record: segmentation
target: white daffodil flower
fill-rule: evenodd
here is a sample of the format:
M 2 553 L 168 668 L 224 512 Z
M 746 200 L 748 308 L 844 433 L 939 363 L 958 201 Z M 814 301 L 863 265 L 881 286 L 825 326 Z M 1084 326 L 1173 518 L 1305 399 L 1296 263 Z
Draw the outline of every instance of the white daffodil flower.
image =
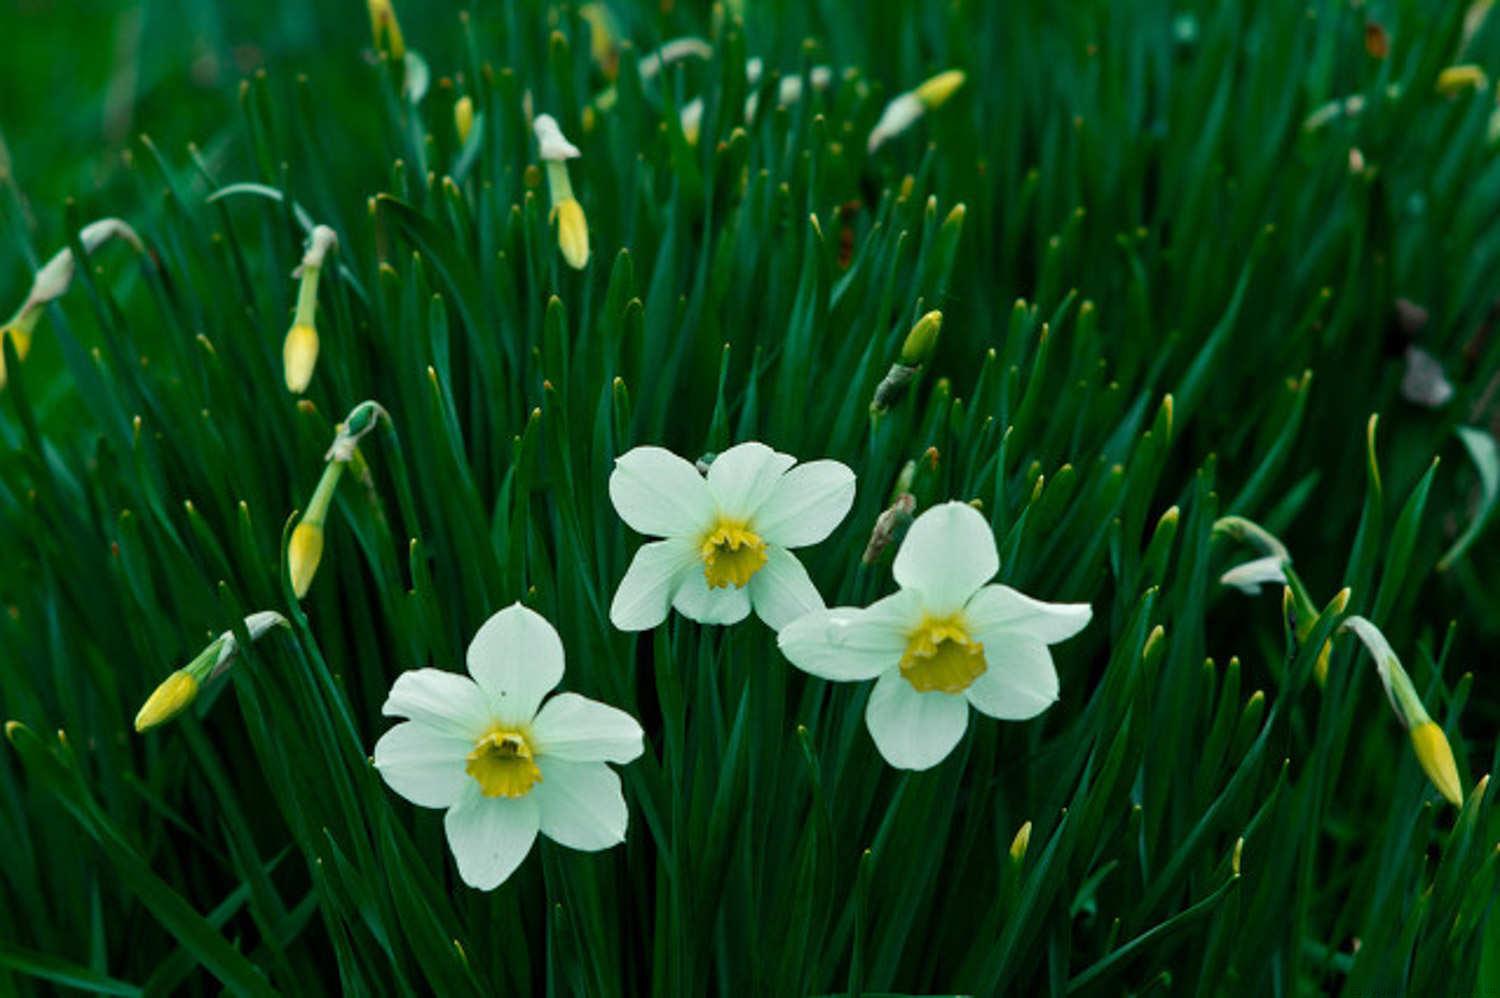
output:
M 706 478 L 688 461 L 660 447 L 637 447 L 618 459 L 609 483 L 610 498 L 622 519 L 639 533 L 664 539 L 645 544 L 636 553 L 613 600 L 609 617 L 616 627 L 628 631 L 647 630 L 664 622 L 669 608 L 704 624 L 733 624 L 745 619 L 753 608 L 764 622 L 777 630 L 806 613 L 824 608 L 823 600 L 792 550 L 824 540 L 849 512 L 855 493 L 855 476 L 847 466 L 835 460 L 817 460 L 793 467 L 797 459 L 757 442 L 746 442 L 725 450 L 710 464 Z
M 1080 632 L 1092 618 L 1090 605 L 1043 603 L 1004 585 L 988 584 L 999 568 L 997 547 L 989 524 L 980 513 L 963 502 L 950 502 L 929 509 L 914 520 L 893 562 L 893 574 L 901 590 L 865 608 L 842 607 L 811 613 L 782 630 L 777 643 L 794 665 L 816 676 L 835 681 L 878 679 L 867 703 L 866 723 L 881 755 L 894 767 L 921 771 L 939 764 L 959 742 L 967 727 L 970 706 L 1001 720 L 1023 720 L 1036 716 L 1058 699 L 1059 681 L 1048 647 Z
M 496 613 L 479 629 L 467 651 L 468 676 L 430 668 L 405 672 L 396 679 L 382 713 L 408 719 L 385 733 L 374 748 L 374 764 L 393 790 L 418 806 L 446 809 L 444 828 L 462 880 L 476 889 L 492 890 L 506 880 L 528 854 L 538 833 L 571 848 L 596 852 L 623 842 L 629 817 L 619 777 L 606 763 L 628 763 L 643 754 L 643 729 L 628 713 L 573 693 L 560 693 L 542 702 L 564 675 L 564 650 L 557 632 L 545 618 L 518 603 Z

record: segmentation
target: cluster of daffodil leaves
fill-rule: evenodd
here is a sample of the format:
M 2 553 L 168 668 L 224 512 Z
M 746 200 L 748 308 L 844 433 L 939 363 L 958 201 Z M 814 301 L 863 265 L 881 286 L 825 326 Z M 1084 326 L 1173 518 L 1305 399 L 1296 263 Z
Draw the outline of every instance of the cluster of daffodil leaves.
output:
M 802 460 L 748 440 L 696 464 L 659 446 L 639 446 L 619 458 L 609 480 L 609 497 L 623 523 L 645 538 L 615 591 L 608 618 L 620 631 L 646 631 L 662 625 L 672 611 L 707 626 L 770 626 L 787 663 L 826 681 L 873 682 L 864 719 L 879 754 L 896 769 L 926 770 L 945 760 L 967 731 L 971 706 L 987 718 L 1020 722 L 1039 715 L 1058 699 L 1059 683 L 1049 647 L 1082 632 L 1092 617 L 1088 604 L 1050 604 L 993 581 L 1000 569 L 997 543 L 985 516 L 961 500 L 935 504 L 920 513 L 898 503 L 878 530 L 907 526 L 891 565 L 897 591 L 865 607 L 829 607 L 794 552 L 827 539 L 850 512 L 857 486 L 855 472 L 835 459 Z M 391 789 L 418 806 L 445 810 L 445 832 L 463 881 L 485 891 L 503 883 L 528 855 L 539 833 L 574 850 L 602 850 L 624 841 L 629 815 L 620 779 L 610 764 L 628 764 L 645 750 L 642 726 L 623 710 L 568 692 L 554 693 L 565 672 L 564 638 L 538 613 L 518 603 L 496 612 L 467 647 L 467 674 L 425 667 L 398 676 L 382 711 L 401 720 L 374 745 L 373 762 Z M 313 583 L 323 549 L 324 520 L 344 469 L 361 463 L 357 444 L 387 416 L 378 402 L 357 405 L 339 426 L 317 488 L 286 542 L 288 581 L 299 600 Z M 1408 729 L 1418 761 L 1445 799 L 1459 805 L 1463 791 L 1445 734 L 1431 719 L 1384 636 L 1365 618 L 1349 617 L 1342 626 L 1366 643 L 1396 715 Z M 1281 541 L 1248 519 L 1227 516 L 1215 531 L 1262 548 L 1262 556 L 1225 574 L 1221 582 L 1253 592 L 1266 583 L 1282 586 L 1299 638 L 1305 639 L 1324 612 L 1342 613 L 1347 589 L 1323 612 L 1312 604 Z M 316 322 L 319 275 L 339 242 L 332 228 L 316 225 L 295 276 L 300 281 L 296 310 L 282 350 L 286 388 L 301 395 L 312 380 L 320 348 Z M 591 258 L 587 221 L 570 185 L 566 162 L 581 155 L 549 114 L 531 117 L 538 154 L 546 169 L 559 254 L 579 270 Z M 136 719 L 137 730 L 153 728 L 184 710 L 204 683 L 228 669 L 238 647 L 233 632 L 225 632 L 157 688 Z M 77 263 L 67 248 L 39 271 L 27 299 L 2 330 L 23 360 L 42 309 L 66 291 Z M 871 152 L 947 100 L 965 79 L 950 70 L 891 101 L 867 138 Z M 934 311 L 918 322 L 871 407 L 878 412 L 897 398 L 931 349 L 942 316 Z M 388 1 L 370 3 L 376 46 L 406 68 L 408 86 L 419 86 L 426 68 L 406 49 Z M 681 38 L 642 62 L 643 76 L 683 58 L 706 57 L 706 42 Z M 112 237 L 143 248 L 126 222 L 106 218 L 78 234 L 85 253 Z M 287 622 L 275 611 L 260 611 L 244 621 L 252 640 Z M 704 106 L 697 99 L 679 111 L 684 136 L 696 143 Z M 473 104 L 463 97 L 455 106 L 455 129 L 463 137 L 473 128 Z M 777 93 L 782 105 L 799 100 L 804 79 L 788 76 Z M 832 71 L 816 66 L 806 76 L 813 88 L 828 86 Z M 1326 678 L 1328 644 L 1318 658 L 1318 679 Z M 757 59 L 746 67 L 752 83 L 762 72 Z M 607 90 L 594 104 L 605 111 L 613 98 Z M 747 121 L 757 113 L 754 98 L 744 107 Z

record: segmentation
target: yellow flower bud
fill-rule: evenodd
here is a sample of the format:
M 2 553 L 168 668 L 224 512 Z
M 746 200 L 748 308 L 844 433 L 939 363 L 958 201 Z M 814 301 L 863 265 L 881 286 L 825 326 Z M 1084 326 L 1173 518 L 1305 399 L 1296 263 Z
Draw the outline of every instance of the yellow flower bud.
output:
M 619 56 L 613 19 L 604 3 L 586 3 L 578 11 L 588 24 L 591 56 L 607 80 L 614 80 L 618 74 Z
M 558 202 L 555 211 L 557 218 L 559 248 L 566 262 L 575 269 L 583 269 L 587 264 L 590 254 L 589 239 L 586 219 L 582 207 L 575 198 L 566 198 Z
M 319 350 L 319 338 L 314 326 L 309 323 L 294 323 L 284 340 L 283 355 L 285 382 L 289 391 L 295 394 L 305 393 L 313 374 Z
M 1439 94 L 1446 96 L 1452 96 L 1469 89 L 1482 90 L 1488 86 L 1487 76 L 1483 68 L 1476 64 L 1462 64 L 1446 67 L 1439 73 L 1436 83 L 1436 89 Z
M 1032 828 L 1032 822 L 1027 820 L 1020 828 L 1014 837 L 1009 849 L 1009 853 L 1012 863 L 1019 864 L 1024 858 L 1027 852 Z
M 457 100 L 454 107 L 454 115 L 456 132 L 460 143 L 466 143 L 472 130 L 474 115 L 473 102 L 471 97 L 464 95 Z
M 376 49 L 395 61 L 404 60 L 405 52 L 404 41 L 396 15 L 390 0 L 368 0 L 368 7 L 371 20 L 373 42 Z
M 23 307 L 5 326 L 0 326 L 0 343 L 9 338 L 18 360 L 24 360 L 29 352 L 33 331 L 41 315 L 41 307 Z M 0 345 L 0 389 L 4 388 L 7 381 L 4 357 L 3 345 Z
M 962 70 L 954 69 L 939 74 L 922 83 L 913 91 L 918 100 L 929 110 L 940 108 L 965 82 L 966 76 Z
M 453 106 L 453 126 L 459 134 L 459 143 L 467 143 L 470 132 L 474 131 L 474 98 L 464 95 Z
M 1428 720 L 1413 726 L 1410 730 L 1411 739 L 1419 763 L 1429 779 L 1443 797 L 1455 806 L 1462 806 L 1462 790 L 1454 756 L 1443 729 L 1433 721 Z
M 942 321 L 942 313 L 936 309 L 922 316 L 910 331 L 903 345 L 900 357 L 901 364 L 913 367 L 926 363 L 930 358 L 935 348 Z
M 302 521 L 294 530 L 289 542 L 287 558 L 289 574 L 295 595 L 299 600 L 305 597 L 318 568 L 323 549 L 324 533 L 321 523 Z
M 1315 681 L 1320 688 L 1326 687 L 1332 648 L 1332 642 L 1329 638 L 1323 644 L 1315 661 Z
M 197 678 L 187 670 L 179 669 L 173 673 L 156 688 L 139 711 L 134 722 L 136 732 L 143 732 L 169 721 L 189 706 L 198 693 L 199 683 Z

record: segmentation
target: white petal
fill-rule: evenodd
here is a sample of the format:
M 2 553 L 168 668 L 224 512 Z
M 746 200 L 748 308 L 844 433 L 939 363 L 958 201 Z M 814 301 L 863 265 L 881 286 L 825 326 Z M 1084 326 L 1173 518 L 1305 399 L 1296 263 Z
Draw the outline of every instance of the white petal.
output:
M 1025 720 L 1039 714 L 1058 700 L 1059 683 L 1051 655 L 1046 646 L 1037 640 L 1002 636 L 999 640 L 983 642 L 987 669 L 964 691 L 970 703 L 983 713 L 1002 720 Z
M 925 107 L 914 93 L 906 92 L 897 96 L 886 106 L 867 140 L 867 151 L 872 154 L 886 141 L 904 132 L 924 114 Z
M 1091 620 L 1092 610 L 1088 604 L 1049 603 L 1032 598 L 1008 586 L 996 584 L 985 586 L 969 600 L 964 609 L 964 615 L 970 630 L 983 644 L 1000 635 L 1027 636 L 1048 645 L 1068 639 L 1083 630 Z
M 736 445 L 719 454 L 708 467 L 707 484 L 721 514 L 736 519 L 750 519 L 773 492 L 781 478 L 796 461 L 792 456 L 779 453 L 762 443 L 752 441 Z
M 954 501 L 932 507 L 917 517 L 909 529 L 893 562 L 893 575 L 901 587 L 915 589 L 923 595 L 928 610 L 939 615 L 960 609 L 977 590 L 992 578 L 999 568 L 998 552 L 990 525 L 979 512 L 965 503 Z
M 468 649 L 467 664 L 470 672 L 487 695 L 495 719 L 507 724 L 520 725 L 530 722 L 545 695 L 557 685 L 564 673 L 564 652 L 560 637 L 550 623 L 539 614 L 518 602 L 491 616 L 477 632 Z
M 835 681 L 853 681 L 871 679 L 898 666 L 911 628 L 920 616 L 917 595 L 912 591 L 901 591 L 864 609 L 845 607 L 808 614 L 782 629 L 777 642 L 785 656 L 797 667 L 822 678 Z
M 628 763 L 643 754 L 643 731 L 637 720 L 623 710 L 566 691 L 550 698 L 541 708 L 531 726 L 537 754 L 568 761 Z
M 654 628 L 664 621 L 675 593 L 685 572 L 701 564 L 696 541 L 690 538 L 674 538 L 645 544 L 636 553 L 616 593 L 610 609 L 610 620 L 616 628 L 626 631 L 638 631 Z
M 673 606 L 681 614 L 700 623 L 725 625 L 737 623 L 750 614 L 751 602 L 748 587 L 729 586 L 709 589 L 704 571 L 695 570 L 685 573 L 673 600 Z
M 633 529 L 642 534 L 663 537 L 696 535 L 706 531 L 714 519 L 716 511 L 707 484 L 691 463 L 660 447 L 644 446 L 635 448 L 618 458 L 609 482 L 610 497 L 621 518 Z
M 770 627 L 777 630 L 808 613 L 825 608 L 825 602 L 800 562 L 792 553 L 781 547 L 769 545 L 767 549 L 767 562 L 750 580 L 748 588 L 752 604 L 758 616 Z
M 936 691 L 922 693 L 915 690 L 896 668 L 882 674 L 871 693 L 866 710 L 867 725 L 879 751 L 889 764 L 899 769 L 926 770 L 943 761 L 960 740 L 966 730 L 969 710 L 965 697 Z
M 472 743 L 491 723 L 490 709 L 486 695 L 470 677 L 432 668 L 404 672 L 398 676 L 382 709 L 384 715 L 410 718 L 444 733 L 467 739 Z
M 797 466 L 781 477 L 771 495 L 755 514 L 754 529 L 768 542 L 791 549 L 823 541 L 844 518 L 852 505 L 856 490 L 855 474 L 845 465 L 835 460 L 819 460 Z
M 374 762 L 381 776 L 394 791 L 413 803 L 423 807 L 446 808 L 456 803 L 468 782 L 472 782 L 465 769 L 467 755 L 473 746 L 472 740 L 443 733 L 418 722 L 405 721 L 388 730 L 377 742 L 374 751 Z
M 537 761 L 542 771 L 542 779 L 527 796 L 536 798 L 540 813 L 541 832 L 560 844 L 576 849 L 594 851 L 611 847 L 624 841 L 628 820 L 628 812 L 618 775 L 603 762 L 572 762 L 542 757 Z
M 469 886 L 482 890 L 493 890 L 509 877 L 529 853 L 540 826 L 539 807 L 534 792 L 518 798 L 486 797 L 481 794 L 477 783 L 471 781 L 459 801 L 445 813 L 444 828 L 461 877 Z
M 1396 698 L 1392 683 L 1392 665 L 1399 667 L 1399 660 L 1388 641 L 1378 627 L 1363 616 L 1351 615 L 1340 625 L 1339 632 L 1352 631 L 1364 645 L 1373 659 L 1377 672 L 1393 709 L 1404 725 L 1408 723 L 1407 716 Z
M 580 151 L 564 137 L 555 119 L 549 113 L 536 116 L 533 126 L 542 159 L 555 161 L 580 157 Z
M 1225 572 L 1220 579 L 1221 584 L 1237 588 L 1248 595 L 1258 595 L 1262 584 L 1286 585 L 1283 556 L 1274 554 L 1238 565 Z

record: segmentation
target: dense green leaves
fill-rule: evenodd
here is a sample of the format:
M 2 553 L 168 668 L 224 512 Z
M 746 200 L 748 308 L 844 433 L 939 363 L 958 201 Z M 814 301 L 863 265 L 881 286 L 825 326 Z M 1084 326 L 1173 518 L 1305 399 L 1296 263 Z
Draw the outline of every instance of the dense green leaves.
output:
M 42 319 L 26 360 L 7 337 L 0 437 L 0 704 L 13 726 L 0 774 L 0 989 L 397 993 L 1136 993 L 1183 982 L 1203 993 L 1478 992 L 1500 988 L 1495 811 L 1489 800 L 1499 701 L 1487 664 L 1500 608 L 1493 582 L 1497 349 L 1490 334 L 1500 174 L 1488 134 L 1492 93 L 1434 94 L 1444 64 L 1493 61 L 1500 28 L 1485 21 L 1460 52 L 1461 8 L 1422 2 L 1277 6 L 1129 4 L 605 4 L 620 44 L 599 66 L 583 11 L 537 0 L 454 14 L 401 3 L 405 40 L 431 70 L 424 98 L 401 95 L 403 67 L 372 57 L 364 12 L 356 5 L 147 3 L 135 128 L 85 173 L 40 122 L 92 136 L 106 98 L 91 67 L 60 74 L 46 45 L 19 45 L 26 93 L 0 149 L 0 306 L 22 298 L 34 268 L 103 214 L 128 218 L 150 253 L 99 252 Z M 973 716 L 961 745 L 933 771 L 891 771 L 863 727 L 868 684 L 830 684 L 791 669 L 761 622 L 709 629 L 675 617 L 645 636 L 614 631 L 607 608 L 637 544 L 605 491 L 615 457 L 646 442 L 696 458 L 749 438 L 850 465 L 859 477 L 854 509 L 829 540 L 799 553 L 830 604 L 863 604 L 891 592 L 890 551 L 861 562 L 875 522 L 897 497 L 975 500 L 996 531 L 1003 581 L 1042 599 L 1092 603 L 1093 624 L 1055 650 L 1061 701 L 1023 724 Z M 479 623 L 519 599 L 555 623 L 568 649 L 566 688 L 630 710 L 647 730 L 646 756 L 621 770 L 631 817 L 626 844 L 594 855 L 545 844 L 489 895 L 461 885 L 437 814 L 390 793 L 368 762 L 394 676 L 425 664 L 455 671 Z M 1454 748 L 1467 802 L 1455 811 L 1430 788 L 1363 652 L 1336 628 L 1348 612 L 1380 624 Z M 368 397 L 391 414 L 361 445 L 328 515 L 322 563 L 306 601 L 290 598 L 285 539 L 318 480 L 337 419 Z M 1250 598 L 1217 582 L 1242 556 L 1212 530 L 1227 513 L 1253 518 L 1284 538 L 1314 607 L 1348 586 L 1349 603 L 1311 623 L 1283 619 L 1279 591 Z M 159 680 L 260 608 L 285 612 L 293 628 L 250 646 L 175 725 L 137 737 L 130 719 Z M 286 393 L 281 356 L 306 232 L 320 223 L 340 237 L 319 287 L 320 359 L 306 398 Z M 527 114 L 550 112 L 583 154 L 568 164 L 594 255 L 581 272 L 562 261 Z M 950 67 L 968 78 L 951 100 L 870 156 L 865 140 L 887 99 Z M 942 333 L 905 396 L 872 418 L 870 402 L 919 316 L 941 309 Z M 1432 410 L 1402 394 L 1404 349 L 1417 342 L 1441 363 L 1456 395 Z M 716 53 L 642 73 L 660 42 L 691 33 Z M 129 50 L 129 24 L 79 28 L 78 47 Z M 1393 320 L 1397 294 L 1427 306 L 1425 326 Z M 477 111 L 466 143 L 453 124 L 459 95 Z M 1367 23 L 1389 36 L 1386 57 L 1366 49 Z M 703 98 L 696 143 L 679 115 Z

